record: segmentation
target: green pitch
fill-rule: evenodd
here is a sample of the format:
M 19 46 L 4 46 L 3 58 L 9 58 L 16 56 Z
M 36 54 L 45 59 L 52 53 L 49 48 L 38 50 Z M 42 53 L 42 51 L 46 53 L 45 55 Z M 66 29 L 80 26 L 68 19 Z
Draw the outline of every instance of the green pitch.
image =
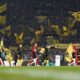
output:
M 80 80 L 80 67 L 43 67 L 37 66 L 39 67 L 0 67 L 0 80 Z

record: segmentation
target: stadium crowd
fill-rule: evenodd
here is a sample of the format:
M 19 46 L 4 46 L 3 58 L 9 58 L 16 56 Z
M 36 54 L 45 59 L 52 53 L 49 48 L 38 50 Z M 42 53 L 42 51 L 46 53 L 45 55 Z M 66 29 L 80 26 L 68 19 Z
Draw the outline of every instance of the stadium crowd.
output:
M 22 0 L 24 1 L 16 0 L 8 0 L 6 3 L 5 0 L 3 1 L 5 2 L 1 2 L 0 9 L 0 41 L 2 41 L 2 46 L 0 42 L 0 64 L 5 66 L 5 62 L 6 60 L 9 64 L 9 66 L 12 66 L 12 63 L 10 62 L 14 61 L 13 64 L 13 66 L 25 66 L 23 65 L 30 66 L 36 66 L 34 65 L 41 66 L 55 66 L 56 62 L 56 55 L 59 55 L 60 57 L 60 65 L 68 65 L 68 63 L 72 63 L 73 62 L 72 58 L 75 58 L 77 64 L 78 64 L 77 59 L 77 49 L 72 45 L 71 44 L 67 50 L 63 49 L 56 48 L 55 46 L 49 46 L 51 45 L 60 43 L 69 44 L 70 42 L 75 43 L 79 43 L 80 41 L 80 27 L 79 29 L 80 23 L 80 12 L 69 12 L 72 11 L 72 7 L 70 10 L 64 10 L 69 8 L 68 5 L 71 5 L 69 2 L 66 8 L 64 4 L 63 5 L 64 8 L 62 9 L 60 2 L 59 3 L 55 1 L 56 2 L 50 1 L 38 1 Z M 11 46 L 15 46 L 16 47 L 15 49 L 11 48 Z M 69 57 L 65 61 L 65 56 Z M 25 47 L 24 47 L 25 45 L 29 45 Z M 74 52 L 75 54 L 75 55 L 73 54 Z M 4 46 L 3 44 L 4 42 Z M 35 42 L 37 43 L 34 43 Z
M 75 54 L 71 54 L 75 52 L 70 53 L 72 52 L 71 51 L 67 51 L 68 54 L 69 52 L 68 56 L 69 54 L 68 58 L 67 56 L 65 60 L 65 58 L 66 53 L 65 55 L 66 51 L 67 50 L 63 49 L 56 48 L 53 46 L 48 46 L 42 47 L 44 46 L 39 46 L 37 45 L 39 44 L 35 43 L 31 46 L 32 47 L 28 46 L 25 48 L 23 48 L 23 47 L 20 43 L 19 47 L 18 47 L 14 49 L 13 50 L 8 48 L 2 47 L 0 47 L 0 65 L 6 66 L 5 63 L 5 61 L 8 62 L 9 65 L 7 66 L 57 66 L 55 65 L 56 63 L 56 59 L 55 61 L 56 55 L 60 55 L 60 59 L 59 62 L 60 60 L 60 65 L 58 66 L 68 66 L 68 63 L 72 63 L 73 61 L 73 59 L 71 59 L 71 57 L 69 58 L 70 55 L 72 55 L 72 58 L 75 58 L 76 60 L 76 55 Z M 69 49 L 68 50 L 72 49 L 71 46 L 72 45 L 68 46 L 71 48 Z M 11 63 L 13 60 L 13 64 Z

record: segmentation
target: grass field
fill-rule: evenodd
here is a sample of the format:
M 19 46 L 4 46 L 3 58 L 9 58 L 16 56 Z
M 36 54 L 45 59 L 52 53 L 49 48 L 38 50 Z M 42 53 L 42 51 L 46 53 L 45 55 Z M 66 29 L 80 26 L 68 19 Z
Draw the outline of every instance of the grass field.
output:
M 39 67 L 0 67 L 0 80 L 80 80 L 80 67 L 43 67 L 37 66 Z

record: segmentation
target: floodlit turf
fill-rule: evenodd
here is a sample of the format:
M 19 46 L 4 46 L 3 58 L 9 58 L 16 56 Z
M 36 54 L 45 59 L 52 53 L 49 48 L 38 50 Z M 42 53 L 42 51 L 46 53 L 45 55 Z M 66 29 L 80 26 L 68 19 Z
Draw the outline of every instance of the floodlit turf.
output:
M 43 67 L 40 66 L 36 67 L 0 67 L 0 80 L 80 80 L 80 67 Z

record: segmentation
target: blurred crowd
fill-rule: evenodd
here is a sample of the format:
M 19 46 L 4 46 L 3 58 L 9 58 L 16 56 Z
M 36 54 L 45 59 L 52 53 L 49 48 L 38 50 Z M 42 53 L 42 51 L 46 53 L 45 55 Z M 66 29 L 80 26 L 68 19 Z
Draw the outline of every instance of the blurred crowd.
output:
M 0 65 L 4 65 L 5 67 L 5 63 L 3 62 L 7 61 L 9 64 L 10 67 L 11 65 L 11 61 L 14 61 L 13 66 L 55 66 L 55 55 L 60 55 L 61 59 L 60 57 L 60 61 L 61 65 L 65 65 L 64 64 L 63 60 L 64 62 L 64 56 L 65 50 L 61 49 L 57 49 L 54 47 L 47 46 L 43 47 L 44 46 L 38 46 L 38 44 L 34 43 L 36 44 L 33 44 L 30 48 L 30 46 L 25 47 L 27 48 L 23 48 L 23 47 L 20 43 L 19 47 L 18 47 L 14 49 L 13 50 L 8 48 L 2 47 L 0 47 Z

